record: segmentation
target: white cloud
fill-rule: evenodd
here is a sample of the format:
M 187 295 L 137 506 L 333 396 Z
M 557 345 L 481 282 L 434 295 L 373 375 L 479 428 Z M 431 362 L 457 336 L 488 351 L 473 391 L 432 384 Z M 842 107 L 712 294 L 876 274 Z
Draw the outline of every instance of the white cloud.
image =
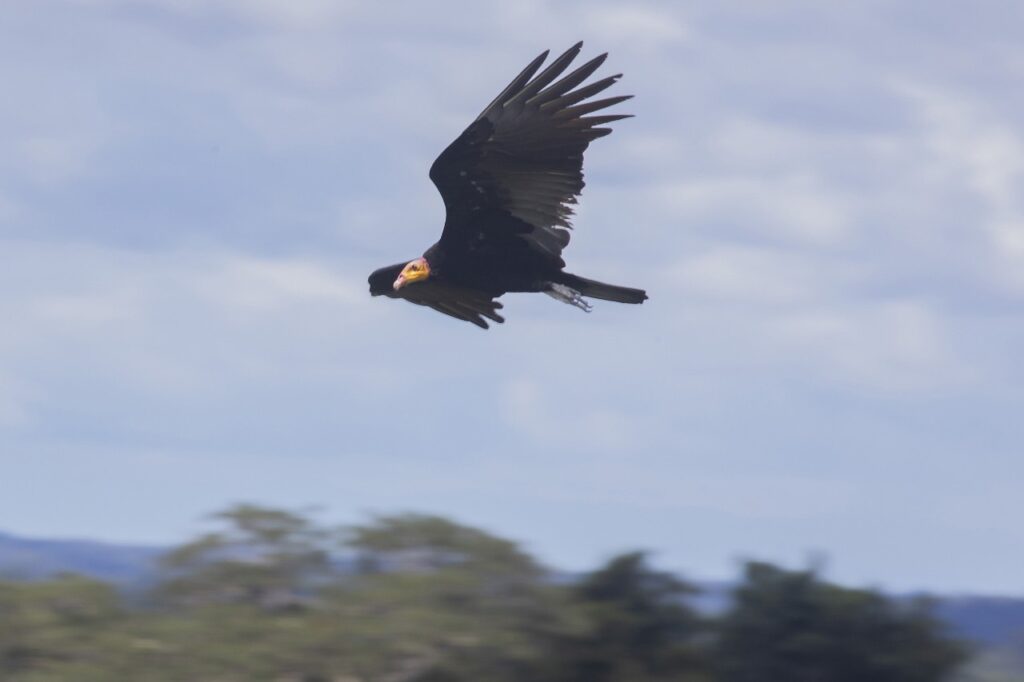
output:
M 278 259 L 229 256 L 209 270 L 196 274 L 190 285 L 197 296 L 213 299 L 228 309 L 248 309 L 265 313 L 308 302 L 343 305 L 349 308 L 365 305 L 368 301 L 362 281 L 354 281 L 318 264 L 292 259 Z
M 668 183 L 654 190 L 654 199 L 681 222 L 696 224 L 727 220 L 739 231 L 755 237 L 766 237 L 815 246 L 839 245 L 848 233 L 849 223 L 845 201 L 831 188 L 823 186 L 810 176 L 757 177 L 727 176 L 716 178 L 695 178 Z
M 838 259 L 826 260 L 821 254 L 796 251 L 772 247 L 724 245 L 711 247 L 707 251 L 683 259 L 669 270 L 668 277 L 687 294 L 754 305 L 792 305 L 832 298 L 837 301 L 847 293 L 842 290 L 861 278 L 859 268 L 852 263 Z
M 333 347 L 342 347 L 351 336 L 346 330 L 382 310 L 371 305 L 364 286 L 322 264 L 294 258 L 259 258 L 220 253 L 183 251 L 153 254 L 114 249 L 49 246 L 6 241 L 4 251 L 7 294 L 0 297 L 0 312 L 9 322 L 0 343 L 0 372 L 17 384 L 35 383 L 51 402 L 63 384 L 95 381 L 152 397 L 190 396 L 196 401 L 239 391 L 257 375 L 270 383 L 296 376 L 337 375 L 337 369 L 324 370 L 334 361 Z M 295 347 L 288 334 L 299 334 L 304 345 L 302 357 L 292 357 Z M 350 379 L 366 372 L 367 368 L 353 368 Z
M 950 91 L 914 83 L 898 83 L 896 88 L 914 104 L 923 123 L 922 142 L 931 158 L 930 162 L 942 175 L 935 178 L 935 185 L 960 185 L 970 189 L 985 204 L 980 224 L 987 231 L 991 246 L 990 258 L 997 269 L 997 278 L 1017 294 L 1024 293 L 1024 195 L 1024 129 L 1010 124 L 985 102 L 965 92 Z
M 912 300 L 894 300 L 835 309 L 806 310 L 766 320 L 766 328 L 774 342 L 787 345 L 793 357 L 820 363 L 826 371 L 835 372 L 838 379 L 871 388 L 886 390 L 925 390 L 950 387 L 975 378 L 974 372 L 959 359 L 951 346 L 941 318 L 924 303 Z
M 627 44 L 633 48 L 648 49 L 667 43 L 674 43 L 685 41 L 689 36 L 689 30 L 677 11 L 665 10 L 650 5 L 646 6 L 635 4 L 630 6 L 620 5 L 589 5 L 583 13 L 584 34 L 594 37 L 594 41 L 603 44 Z
M 321 28 L 343 18 L 355 4 L 346 0 L 291 0 L 287 2 L 278 2 L 274 0 L 67 0 L 73 4 L 96 7 L 111 6 L 143 5 L 193 17 L 200 17 L 223 14 L 269 26 L 282 26 L 306 29 Z
M 580 451 L 598 451 L 619 450 L 636 441 L 636 432 L 632 420 L 610 406 L 600 404 L 600 395 L 592 396 L 598 404 L 583 404 L 560 397 L 549 397 L 545 392 L 545 384 L 527 379 L 517 379 L 508 382 L 504 387 L 503 396 L 505 418 L 511 428 L 525 433 L 532 440 L 538 443 L 554 444 Z
M 924 138 L 932 153 L 947 163 L 952 171 L 962 173 L 969 186 L 990 202 L 993 209 L 1000 210 L 1014 205 L 1019 197 L 1019 176 L 1024 170 L 1024 144 L 1018 132 L 999 121 L 992 112 L 986 112 L 984 104 L 961 92 L 950 92 L 906 83 L 902 88 L 905 95 L 918 105 L 922 119 L 926 124 Z

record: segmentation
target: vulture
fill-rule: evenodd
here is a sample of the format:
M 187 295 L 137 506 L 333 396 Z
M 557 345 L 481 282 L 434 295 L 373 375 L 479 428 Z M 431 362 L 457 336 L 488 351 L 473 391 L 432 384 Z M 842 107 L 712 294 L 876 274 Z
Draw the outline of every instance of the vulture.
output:
M 591 99 L 621 78 L 621 73 L 583 84 L 606 61 L 606 52 L 564 74 L 583 46 L 579 42 L 540 71 L 549 51 L 533 59 L 435 160 L 428 173 L 443 199 L 446 216 L 440 239 L 418 258 L 378 269 L 369 276 L 370 295 L 404 299 L 487 329 L 489 321 L 504 323 L 497 298 L 508 292 L 541 292 L 588 312 L 592 307 L 585 297 L 638 305 L 648 298 L 644 290 L 603 283 L 566 272 L 562 252 L 570 240 L 572 208 L 584 187 L 582 157 L 590 142 L 611 132 L 607 124 L 630 116 L 602 111 L 632 97 L 628 95 Z

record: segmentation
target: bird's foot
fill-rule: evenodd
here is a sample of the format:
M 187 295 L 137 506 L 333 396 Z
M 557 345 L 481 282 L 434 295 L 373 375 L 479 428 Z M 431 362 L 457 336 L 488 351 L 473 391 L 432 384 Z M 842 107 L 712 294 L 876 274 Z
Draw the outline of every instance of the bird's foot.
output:
M 551 283 L 545 291 L 548 295 L 558 300 L 578 308 L 588 313 L 592 311 L 592 305 L 584 298 L 580 292 L 565 285 L 556 283 Z

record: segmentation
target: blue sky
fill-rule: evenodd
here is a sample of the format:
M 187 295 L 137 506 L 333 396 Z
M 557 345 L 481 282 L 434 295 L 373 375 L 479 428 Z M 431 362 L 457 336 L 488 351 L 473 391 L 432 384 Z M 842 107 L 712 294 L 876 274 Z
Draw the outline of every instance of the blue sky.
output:
M 402 509 L 441 513 L 521 541 L 551 565 L 583 569 L 621 549 L 650 548 L 660 565 L 703 578 L 728 577 L 745 556 L 796 565 L 823 553 L 832 579 L 876 586 L 1022 594 L 1024 331 L 1024 14 L 1020 3 L 855 2 L 654 2 L 380 3 L 320 0 L 39 0 L 0 8 L 0 340 L 0 528 L 22 534 L 173 543 L 197 531 L 201 515 L 240 500 L 298 508 L 318 505 L 323 521 L 345 522 Z M 485 333 L 427 310 L 366 295 L 368 271 L 421 253 L 438 236 L 444 210 L 426 174 L 431 161 L 523 65 L 545 48 L 564 49 L 583 38 L 585 56 L 612 53 L 601 73 L 625 72 L 615 92 L 638 96 L 621 108 L 637 115 L 588 150 L 585 189 L 568 258 L 572 272 L 649 289 L 642 308 L 599 302 L 590 316 L 542 296 L 508 295 L 506 324 Z

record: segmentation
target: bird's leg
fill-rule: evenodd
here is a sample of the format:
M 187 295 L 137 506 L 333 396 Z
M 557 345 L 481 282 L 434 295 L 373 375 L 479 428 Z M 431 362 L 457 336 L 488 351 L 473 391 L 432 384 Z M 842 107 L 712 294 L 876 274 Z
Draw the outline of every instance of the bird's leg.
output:
M 556 299 L 574 306 L 588 313 L 592 311 L 592 305 L 584 298 L 580 292 L 566 285 L 555 283 L 549 283 L 548 288 L 543 292 Z

